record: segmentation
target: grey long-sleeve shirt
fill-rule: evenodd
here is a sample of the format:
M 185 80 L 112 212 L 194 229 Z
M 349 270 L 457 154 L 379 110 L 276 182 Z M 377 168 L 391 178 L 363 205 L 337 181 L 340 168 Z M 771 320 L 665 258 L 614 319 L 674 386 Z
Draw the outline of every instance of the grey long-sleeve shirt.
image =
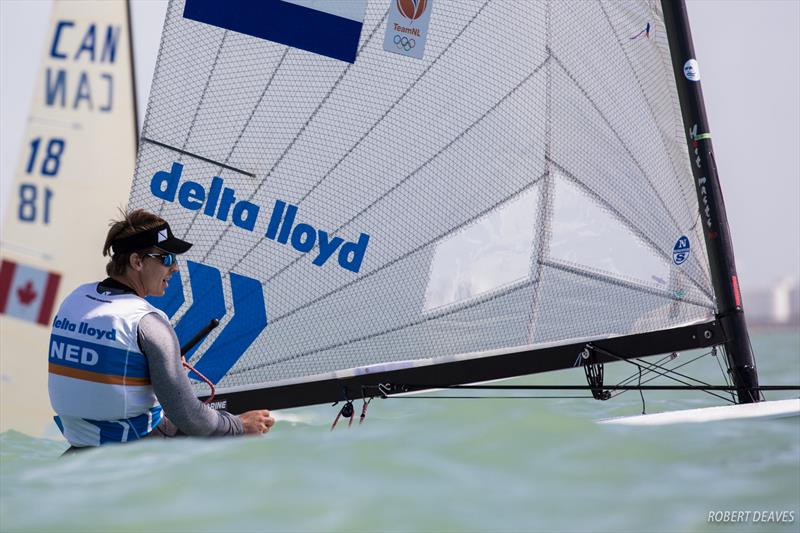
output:
M 174 436 L 175 431 L 170 426 L 170 421 L 183 434 L 191 436 L 214 436 L 239 435 L 244 433 L 242 422 L 240 418 L 227 412 L 213 410 L 198 400 L 193 391 L 189 380 L 182 366 L 178 339 L 171 325 L 162 317 L 154 312 L 146 315 L 140 320 L 138 332 L 139 345 L 148 361 L 151 382 L 155 393 L 169 420 L 158 427 L 162 430 L 153 433 L 163 436 Z
M 150 435 L 154 437 L 172 437 L 180 434 L 190 436 L 223 436 L 244 434 L 243 424 L 240 418 L 227 412 L 213 410 L 198 400 L 193 391 L 189 380 L 182 366 L 179 343 L 173 328 L 162 316 L 156 313 L 149 313 L 140 320 L 138 328 L 138 345 L 147 359 L 151 382 L 156 396 L 166 415 L 160 424 Z M 103 294 L 136 293 L 129 286 L 108 277 L 97 285 L 97 292 Z

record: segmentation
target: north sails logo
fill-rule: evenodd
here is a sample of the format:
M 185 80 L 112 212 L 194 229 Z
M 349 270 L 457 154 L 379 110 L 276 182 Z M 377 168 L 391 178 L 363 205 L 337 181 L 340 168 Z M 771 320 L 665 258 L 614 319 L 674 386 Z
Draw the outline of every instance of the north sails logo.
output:
M 405 17 L 413 21 L 420 18 L 426 10 L 428 2 L 427 0 L 396 0 L 398 11 Z
M 158 232 L 158 237 L 157 242 L 159 243 L 167 240 L 168 238 L 167 230 L 163 229 Z

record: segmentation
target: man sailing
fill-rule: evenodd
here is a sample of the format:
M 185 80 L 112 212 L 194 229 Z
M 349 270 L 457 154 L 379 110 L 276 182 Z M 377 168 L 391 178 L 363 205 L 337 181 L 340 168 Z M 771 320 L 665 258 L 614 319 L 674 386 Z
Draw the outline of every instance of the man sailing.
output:
M 178 271 L 177 256 L 189 250 L 192 244 L 175 237 L 166 221 L 144 210 L 136 210 L 111 223 L 102 254 L 111 257 L 105 269 L 109 277 L 102 281 L 82 285 L 69 294 L 60 307 L 53 322 L 49 346 L 49 394 L 59 428 L 74 449 L 131 441 L 154 436 L 219 436 L 266 433 L 276 421 L 267 410 L 249 411 L 238 416 L 212 409 L 198 400 L 184 371 L 177 337 L 165 314 L 145 300 L 145 296 L 163 296 L 171 275 Z

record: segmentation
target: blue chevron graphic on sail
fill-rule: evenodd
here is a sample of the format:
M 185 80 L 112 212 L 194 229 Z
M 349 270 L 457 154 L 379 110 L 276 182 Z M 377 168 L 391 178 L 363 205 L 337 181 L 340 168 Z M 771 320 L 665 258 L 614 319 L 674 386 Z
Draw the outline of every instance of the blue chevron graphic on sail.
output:
M 307 0 L 240 0 L 233 5 L 215 0 L 186 0 L 183 14 L 185 18 L 286 45 L 351 63 L 355 60 L 365 12 L 365 1 L 335 2 L 320 3 Z
M 261 281 L 231 272 L 230 277 L 234 313 L 210 347 L 200 357 L 194 366 L 215 384 L 230 370 L 258 336 L 266 327 L 268 322 Z M 221 319 L 227 314 L 220 270 L 211 266 L 187 260 L 193 302 L 174 327 L 181 346 L 190 339 L 212 319 Z M 158 298 L 148 297 L 148 301 L 172 318 L 185 302 L 180 275 L 175 275 L 172 279 L 164 295 Z M 203 343 L 202 340 L 185 354 L 187 361 Z

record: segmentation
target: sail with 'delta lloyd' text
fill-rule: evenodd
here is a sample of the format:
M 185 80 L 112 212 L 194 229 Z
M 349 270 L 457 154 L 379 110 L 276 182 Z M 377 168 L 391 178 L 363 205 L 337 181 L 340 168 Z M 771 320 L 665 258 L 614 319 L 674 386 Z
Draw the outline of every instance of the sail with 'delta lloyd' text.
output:
M 728 364 L 727 392 L 738 403 L 755 403 L 762 398 L 750 348 L 700 86 L 683 2 L 539 2 L 439 0 L 251 1 L 171 0 L 168 10 L 142 135 L 129 207 L 150 209 L 169 221 L 176 235 L 194 243 L 163 297 L 150 300 L 169 315 L 183 345 L 216 318 L 220 324 L 187 352 L 198 397 L 215 396 L 212 405 L 235 412 L 357 400 L 583 366 L 593 394 L 603 398 L 602 364 L 697 348 L 722 347 Z

